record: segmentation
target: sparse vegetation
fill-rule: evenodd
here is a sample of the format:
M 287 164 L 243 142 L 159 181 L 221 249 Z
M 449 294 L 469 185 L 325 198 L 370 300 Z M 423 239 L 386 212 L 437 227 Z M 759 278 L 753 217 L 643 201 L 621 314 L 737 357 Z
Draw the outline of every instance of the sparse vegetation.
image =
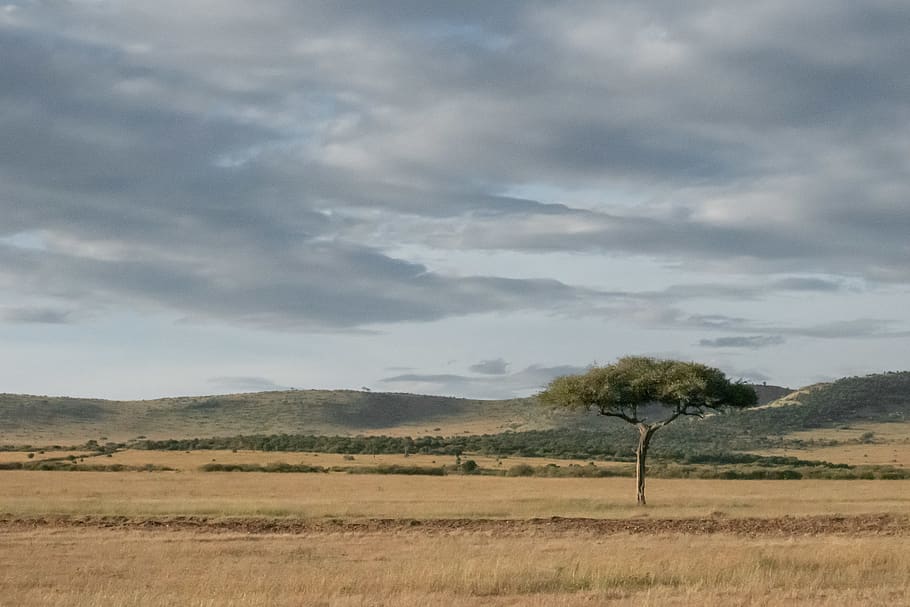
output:
M 156 471 L 173 471 L 174 468 L 152 464 L 146 464 L 135 466 L 120 464 L 111 464 L 77 463 L 73 460 L 43 460 L 35 462 L 0 462 L 0 470 L 25 470 L 48 471 L 95 472 L 114 472 L 137 471 L 149 472 Z
M 624 518 L 645 515 L 651 518 L 705 517 L 718 510 L 730 517 L 767 517 L 830 514 L 890 513 L 906 514 L 907 481 L 849 480 L 728 480 L 656 478 L 649 488 L 654 499 L 645 512 L 623 497 L 629 477 L 577 478 L 487 476 L 460 474 L 444 476 L 246 473 L 208 473 L 194 470 L 179 472 L 65 472 L 17 470 L 0 472 L 0 513 L 19 516 L 51 513 L 84 515 L 101 514 L 129 516 L 178 515 L 295 517 L 308 519 L 333 518 L 494 518 L 573 517 Z M 799 484 L 799 493 L 794 491 L 794 482 Z
M 347 392 L 315 393 L 285 401 L 282 393 L 157 401 L 127 405 L 122 411 L 139 411 L 159 425 L 157 431 L 126 429 L 106 401 L 39 399 L 22 407 L 0 396 L 0 423 L 15 418 L 20 434 L 5 432 L 0 450 L 0 525 L 20 517 L 104 517 L 102 531 L 57 529 L 52 535 L 33 522 L 28 529 L 7 529 L 0 565 L 16 583 L 1 583 L 4 599 L 13 603 L 220 604 L 227 595 L 237 605 L 310 601 L 407 605 L 442 601 L 452 605 L 680 602 L 720 605 L 743 595 L 761 604 L 885 604 L 907 595 L 910 566 L 902 556 L 906 523 L 896 522 L 898 538 L 830 534 L 808 538 L 793 530 L 779 540 L 740 536 L 697 536 L 660 522 L 690 519 L 698 529 L 759 517 L 791 524 L 803 515 L 869 516 L 857 529 L 906 512 L 905 482 L 910 470 L 900 467 L 909 443 L 897 428 L 907 427 L 906 373 L 843 380 L 800 391 L 771 406 L 691 422 L 683 417 L 663 430 L 648 467 L 654 503 L 643 512 L 619 497 L 633 472 L 635 430 L 620 422 L 545 410 L 536 429 L 529 429 L 529 419 L 542 411 L 533 399 L 496 402 L 464 401 L 447 410 L 455 415 L 408 425 L 415 396 L 401 412 L 402 425 L 385 434 L 378 422 L 360 436 L 348 424 L 323 424 L 329 402 L 355 414 L 358 407 L 338 403 Z M 369 546 L 374 559 L 347 552 L 324 567 L 339 535 L 309 535 L 318 542 L 318 558 L 307 557 L 308 543 L 276 535 L 249 540 L 231 535 L 229 524 L 238 517 L 293 523 L 386 520 L 391 531 L 345 532 L 343 545 Z M 581 517 L 663 530 L 661 536 L 611 536 L 585 531 L 546 531 Z M 211 519 L 228 524 L 217 542 L 204 542 L 197 532 L 172 529 L 167 536 L 107 529 L 134 520 L 133 530 L 167 528 L 180 515 L 196 527 Z M 312 429 L 306 434 L 271 434 L 252 405 L 261 395 L 273 415 L 280 407 L 313 423 L 281 426 Z M 130 563 L 143 562 L 142 578 L 154 580 L 156 567 L 203 567 L 202 553 L 212 557 L 187 585 L 182 577 L 136 587 Z M 444 521 L 499 519 L 503 530 L 535 521 L 533 546 L 518 532 L 463 532 Z M 54 574 L 55 559 L 97 568 L 96 575 Z M 400 401 L 394 396 L 359 402 L 373 414 Z M 652 542 L 660 542 L 660 560 L 636 561 Z M 47 422 L 47 434 L 25 432 L 35 418 Z M 475 423 L 480 409 L 493 411 L 494 423 Z M 184 438 L 189 427 L 196 433 L 211 429 L 210 438 Z M 877 402 L 869 406 L 863 385 L 871 386 Z M 256 426 L 266 430 L 259 435 L 237 434 Z M 303 574 L 319 581 L 294 586 Z M 328 400 L 313 409 L 310 398 L 323 396 Z M 423 534 L 423 526 L 448 532 Z M 437 412 L 453 403 L 439 399 Z
M 535 420 L 534 401 L 526 399 L 487 401 L 449 397 L 339 390 L 295 390 L 215 396 L 169 398 L 144 401 L 122 401 L 0 394 L 0 427 L 3 441 L 18 443 L 60 441 L 82 442 L 91 437 L 101 441 L 124 442 L 158 436 L 179 438 L 256 432 L 275 433 L 285 431 L 330 434 L 345 434 L 401 431 L 413 434 L 418 431 L 455 433 L 470 427 L 472 433 L 496 431 L 509 425 L 547 427 Z
M 301 391 L 125 402 L 5 395 L 0 395 L 0 426 L 5 449 L 20 451 L 66 442 L 92 450 L 118 448 L 128 444 L 157 449 L 235 448 L 280 451 L 317 451 L 357 454 L 402 452 L 453 455 L 457 452 L 623 460 L 634 456 L 634 430 L 619 420 L 542 410 L 535 400 L 485 401 L 347 391 Z M 681 418 L 661 431 L 661 439 L 650 448 L 655 457 L 686 453 L 724 453 L 734 451 L 835 446 L 830 440 L 790 437 L 795 432 L 877 422 L 910 423 L 910 371 L 845 379 L 800 390 L 771 405 L 698 420 Z M 761 402 L 785 392 L 781 387 L 757 386 Z M 89 436 L 121 437 L 110 441 L 86 440 Z M 470 435 L 460 432 L 467 427 L 472 428 Z M 151 441 L 142 437 L 167 437 Z
M 742 604 L 778 606 L 799 604 L 837 606 L 900 604 L 910 593 L 910 564 L 905 537 L 869 537 L 805 536 L 786 539 L 682 535 L 596 536 L 585 532 L 488 535 L 456 531 L 430 535 L 417 528 L 407 531 L 330 534 L 248 536 L 239 534 L 212 535 L 193 531 L 137 532 L 110 530 L 24 530 L 5 533 L 0 568 L 4 572 L 3 601 L 13 605 L 233 605 L 237 606 L 362 605 L 408 607 L 441 604 L 457 607 L 524 605 L 543 606 L 694 604 L 715 607 Z M 80 575 L 72 574 L 77 563 Z

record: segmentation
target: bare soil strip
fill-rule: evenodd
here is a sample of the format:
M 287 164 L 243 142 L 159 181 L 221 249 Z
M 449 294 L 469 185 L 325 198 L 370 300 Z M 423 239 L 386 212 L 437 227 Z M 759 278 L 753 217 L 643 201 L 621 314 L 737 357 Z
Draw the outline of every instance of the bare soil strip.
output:
M 574 518 L 490 519 L 329 519 L 261 518 L 248 517 L 220 518 L 198 516 L 138 517 L 116 516 L 73 516 L 61 515 L 22 517 L 0 513 L 0 532 L 33 529 L 77 528 L 155 531 L 188 531 L 218 533 L 272 534 L 368 533 L 409 532 L 424 534 L 447 534 L 455 532 L 501 535 L 588 533 L 595 535 L 640 534 L 684 534 L 697 535 L 728 534 L 757 537 L 769 536 L 856 535 L 885 536 L 910 536 L 910 516 L 883 514 L 844 516 L 835 515 L 767 518 L 752 518 L 614 519 Z

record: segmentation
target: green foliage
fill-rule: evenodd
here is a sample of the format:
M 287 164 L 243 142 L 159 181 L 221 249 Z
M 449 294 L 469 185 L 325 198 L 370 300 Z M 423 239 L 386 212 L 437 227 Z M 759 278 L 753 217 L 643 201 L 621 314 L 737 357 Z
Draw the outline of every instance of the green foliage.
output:
M 345 472 L 353 474 L 390 474 L 413 475 L 443 476 L 449 473 L 448 469 L 442 466 L 435 467 L 427 466 L 406 466 L 390 464 L 382 464 L 375 466 L 361 466 L 344 468 L 340 467 L 333 468 L 333 471 Z
M 584 374 L 563 376 L 555 379 L 538 396 L 544 404 L 572 409 L 595 410 L 602 415 L 614 417 L 636 424 L 648 421 L 642 410 L 649 405 L 658 404 L 669 410 L 668 416 L 657 423 L 666 423 L 681 415 L 704 415 L 707 410 L 719 410 L 727 408 L 744 408 L 757 404 L 757 395 L 752 387 L 742 383 L 730 382 L 720 370 L 697 363 L 657 359 L 645 357 L 623 357 L 613 364 L 601 367 L 594 366 Z
M 533 476 L 534 471 L 534 467 L 528 464 L 518 464 L 510 467 L 507 471 L 507 476 L 514 477 Z
M 349 455 L 351 460 L 359 454 L 400 454 L 405 452 L 435 455 L 457 456 L 463 453 L 476 453 L 494 456 L 534 456 L 591 459 L 623 459 L 632 455 L 627 447 L 616 446 L 628 442 L 628 429 L 623 427 L 618 435 L 572 430 L 553 430 L 503 433 L 488 435 L 473 435 L 407 437 L 370 436 L 266 435 L 240 436 L 182 440 L 144 441 L 134 444 L 135 448 L 155 450 L 190 451 L 201 450 L 239 450 L 338 453 Z
M 870 431 L 869 432 L 865 432 L 858 437 L 858 442 L 865 444 L 870 444 L 875 442 L 875 433 Z
M 478 471 L 478 465 L 476 461 L 471 459 L 469 459 L 459 464 L 460 471 L 466 474 L 472 474 Z
M 756 464 L 742 463 L 715 465 L 700 463 L 682 463 L 660 462 L 649 467 L 648 474 L 656 478 L 684 478 L 758 480 L 829 479 L 846 480 L 857 479 L 910 480 L 910 471 L 886 466 L 857 466 L 835 465 L 822 462 L 806 462 L 789 458 L 758 458 Z M 472 467 L 470 471 L 454 466 L 407 466 L 395 465 L 326 467 L 278 462 L 263 465 L 252 464 L 208 463 L 199 468 L 205 472 L 313 473 L 328 473 L 443 476 L 450 474 L 474 474 L 491 476 L 573 478 L 629 477 L 633 475 L 633 466 L 615 467 L 571 464 L 567 466 L 517 464 L 505 470 Z M 0 470 L 73 471 L 113 472 L 136 471 L 173 471 L 170 467 L 153 465 L 133 466 L 118 464 L 105 465 L 77 464 L 64 460 L 31 462 L 0 462 Z
M 264 465 L 254 464 L 207 463 L 199 469 L 204 472 L 259 472 L 296 473 L 322 473 L 329 472 L 329 469 L 319 466 L 315 466 L 303 464 L 291 464 L 280 462 L 276 463 L 269 463 Z
M 613 420 L 600 430 L 552 430 L 504 433 L 489 435 L 464 435 L 449 437 L 399 437 L 377 436 L 366 437 L 289 435 L 218 437 L 204 439 L 148 441 L 135 445 L 140 448 L 181 451 L 202 450 L 244 450 L 358 454 L 400 454 L 404 452 L 403 446 L 408 444 L 411 453 L 446 456 L 454 456 L 460 453 L 471 453 L 496 457 L 540 457 L 593 460 L 634 461 L 633 440 L 635 431 L 623 422 Z M 737 418 L 747 414 L 743 412 L 709 418 L 695 423 L 685 419 L 678 421 L 679 429 L 671 425 L 664 430 L 661 440 L 652 447 L 655 457 L 695 463 L 752 463 L 763 459 L 780 464 L 791 464 L 794 458 L 763 458 L 757 455 L 734 453 L 734 448 L 749 443 L 737 435 L 749 429 L 746 422 L 734 424 L 737 434 L 720 433 L 713 441 L 705 438 L 714 430 L 703 431 L 700 426 L 713 426 L 716 419 Z

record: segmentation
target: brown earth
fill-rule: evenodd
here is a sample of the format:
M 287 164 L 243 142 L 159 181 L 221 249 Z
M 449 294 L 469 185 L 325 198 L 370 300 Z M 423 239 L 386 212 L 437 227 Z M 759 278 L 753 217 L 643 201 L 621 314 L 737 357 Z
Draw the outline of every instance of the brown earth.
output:
M 404 532 L 425 534 L 480 533 L 496 536 L 535 534 L 588 533 L 595 535 L 638 534 L 685 534 L 696 535 L 729 534 L 753 537 L 766 536 L 859 535 L 876 536 L 910 536 L 910 516 L 879 514 L 850 516 L 828 515 L 820 516 L 764 518 L 726 518 L 722 517 L 671 519 L 603 519 L 558 517 L 523 519 L 318 519 L 231 517 L 219 518 L 198 516 L 142 517 L 112 516 L 72 516 L 60 515 L 25 517 L 0 514 L 0 532 L 34 529 L 83 528 L 151 531 L 191 531 L 217 533 L 271 534 L 372 533 Z

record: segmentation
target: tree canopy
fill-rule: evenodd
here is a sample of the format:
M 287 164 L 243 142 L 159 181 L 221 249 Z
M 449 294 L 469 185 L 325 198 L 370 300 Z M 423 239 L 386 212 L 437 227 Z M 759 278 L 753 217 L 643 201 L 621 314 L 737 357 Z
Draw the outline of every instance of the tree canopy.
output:
M 644 484 L 646 455 L 650 441 L 656 431 L 682 416 L 704 417 L 708 411 L 754 406 L 757 402 L 757 396 L 753 388 L 742 382 L 730 382 L 720 370 L 699 363 L 642 357 L 623 357 L 613 364 L 601 367 L 593 366 L 585 374 L 563 376 L 555 379 L 539 395 L 541 402 L 572 409 L 597 410 L 601 415 L 615 417 L 637 426 L 640 435 L 636 454 L 637 500 L 639 504 L 645 505 Z
M 608 366 L 595 366 L 583 374 L 562 376 L 553 380 L 539 396 L 544 403 L 575 409 L 596 410 L 602 415 L 616 417 L 633 424 L 647 423 L 665 425 L 680 416 L 687 415 L 702 417 L 709 411 L 717 411 L 727 408 L 742 408 L 756 405 L 757 399 L 754 389 L 745 383 L 729 381 L 721 370 L 697 363 L 641 357 L 625 357 Z M 655 418 L 655 406 L 660 405 L 663 417 Z

